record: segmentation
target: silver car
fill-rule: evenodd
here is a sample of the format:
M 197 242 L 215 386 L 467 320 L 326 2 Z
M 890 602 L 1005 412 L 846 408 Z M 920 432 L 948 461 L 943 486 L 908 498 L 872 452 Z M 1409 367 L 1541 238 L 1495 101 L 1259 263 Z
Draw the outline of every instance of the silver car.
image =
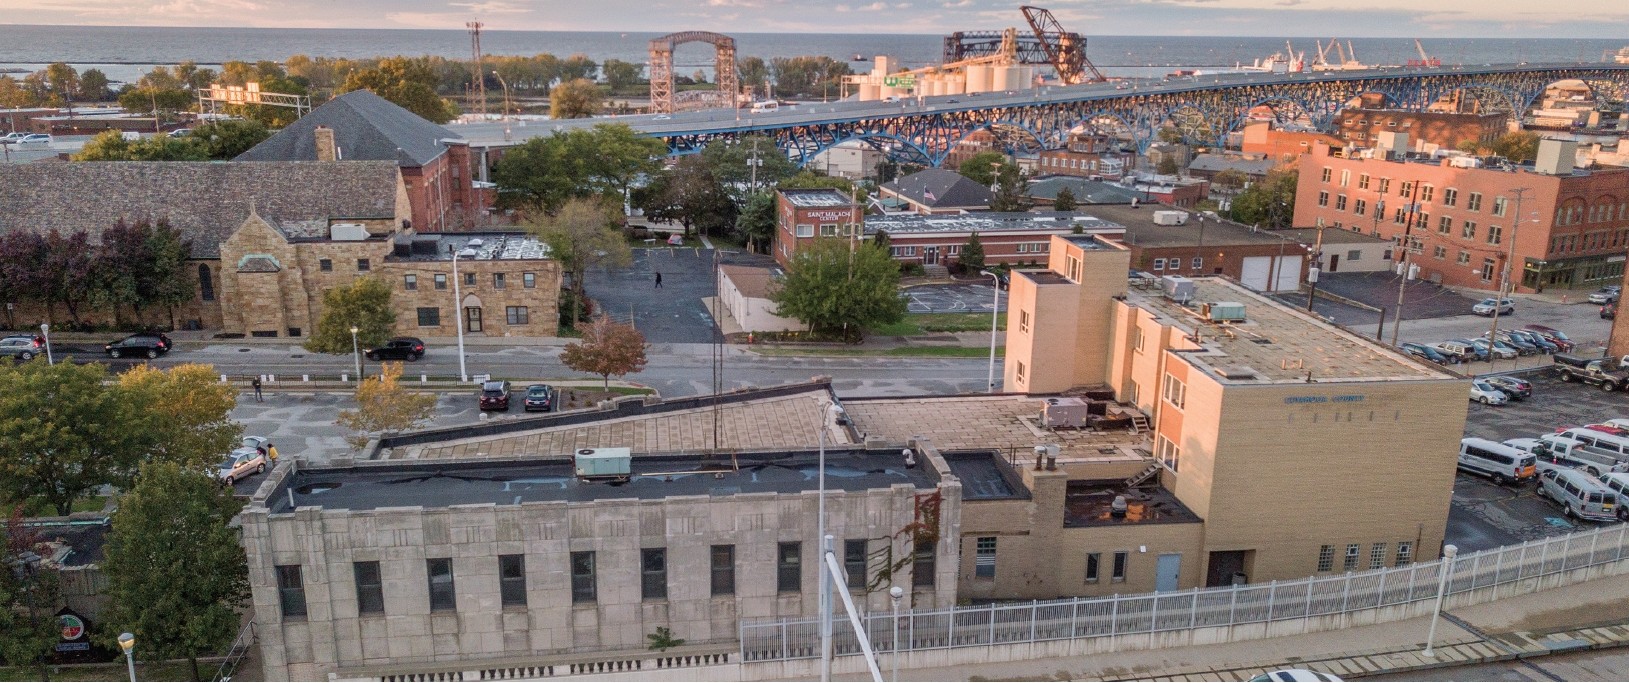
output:
M 1496 310 L 1502 315 L 1509 315 L 1514 313 L 1514 309 L 1513 300 L 1508 298 L 1499 299 L 1487 298 L 1474 305 L 1472 309 L 1473 314 L 1488 316 L 1492 316 Z
M 221 481 L 230 486 L 248 476 L 264 472 L 266 465 L 266 458 L 257 448 L 241 447 L 231 452 L 218 466 L 217 476 Z

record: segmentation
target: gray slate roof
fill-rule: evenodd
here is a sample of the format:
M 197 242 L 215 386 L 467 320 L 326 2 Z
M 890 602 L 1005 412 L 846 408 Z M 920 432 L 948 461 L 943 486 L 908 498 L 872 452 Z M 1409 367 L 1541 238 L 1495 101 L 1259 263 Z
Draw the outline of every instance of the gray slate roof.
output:
M 958 173 L 943 169 L 929 168 L 885 184 L 881 186 L 930 208 L 947 207 L 988 207 L 994 197 L 989 189 Z
M 1055 200 L 1060 190 L 1067 187 L 1080 204 L 1116 204 L 1129 203 L 1133 199 L 1139 199 L 1143 197 L 1142 193 L 1109 183 L 1071 176 L 1051 176 L 1030 182 L 1025 194 L 1032 199 Z
M 1237 156 L 1204 153 L 1196 155 L 1189 165 L 1189 171 L 1209 171 L 1218 172 L 1229 169 L 1236 169 L 1250 176 L 1264 176 L 1277 164 L 1271 159 L 1250 159 Z
M 393 162 L 109 162 L 0 164 L 0 233 L 16 230 L 73 232 L 84 229 L 95 240 L 117 221 L 166 220 L 191 241 L 194 258 L 218 258 L 220 243 L 236 230 L 249 215 L 251 205 L 274 226 L 283 222 L 326 225 L 327 218 L 394 218 L 400 171 Z
M 423 166 L 444 153 L 446 147 L 439 141 L 446 138 L 462 139 L 458 135 L 403 108 L 367 90 L 356 90 L 330 100 L 236 158 L 235 161 L 313 161 L 317 159 L 314 129 L 321 125 L 333 129 L 341 160 L 393 161 L 409 167 Z

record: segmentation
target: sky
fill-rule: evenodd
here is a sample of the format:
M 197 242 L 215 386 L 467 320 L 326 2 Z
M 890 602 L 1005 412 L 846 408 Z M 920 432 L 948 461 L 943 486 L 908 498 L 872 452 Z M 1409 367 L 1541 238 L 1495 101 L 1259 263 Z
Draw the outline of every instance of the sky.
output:
M 458 28 L 476 16 L 491 30 L 643 31 L 708 30 L 735 33 L 768 32 L 819 33 L 946 33 L 957 30 L 1002 28 L 1023 21 L 1013 0 L 584 0 L 176 0 L 5 0 L 4 22 L 22 24 L 287 27 L 316 28 Z M 1561 13 L 1533 0 L 1091 0 L 1029 0 L 1052 10 L 1068 30 L 1094 35 L 1185 35 L 1395 37 L 1622 38 L 1629 44 L 1629 0 L 1572 0 Z

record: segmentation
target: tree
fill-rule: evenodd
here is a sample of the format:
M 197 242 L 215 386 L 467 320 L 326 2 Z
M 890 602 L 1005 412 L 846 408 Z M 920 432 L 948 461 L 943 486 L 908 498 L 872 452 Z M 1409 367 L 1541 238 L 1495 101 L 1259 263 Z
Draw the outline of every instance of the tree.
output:
M 1268 173 L 1265 179 L 1252 185 L 1231 200 L 1229 215 L 1231 219 L 1240 223 L 1272 229 L 1291 227 L 1298 177 L 1298 172 L 1292 169 L 1274 169 Z
M 765 187 L 771 187 L 800 173 L 798 167 L 776 145 L 773 139 L 760 135 L 749 135 L 737 141 L 718 140 L 706 145 L 699 155 L 708 171 L 735 203 L 743 205 L 751 194 Z M 753 159 L 758 160 L 755 173 Z
M 266 124 L 256 119 L 228 119 L 206 122 L 193 128 L 189 136 L 203 149 L 207 158 L 214 160 L 231 160 L 268 138 L 270 134 Z
M 555 119 L 589 118 L 599 111 L 601 103 L 601 93 L 599 87 L 592 81 L 585 78 L 577 78 L 563 83 L 552 90 L 549 95 L 550 107 L 550 117 Z
M 1218 172 L 1211 180 L 1212 184 L 1230 193 L 1236 193 L 1250 181 L 1248 175 L 1239 169 L 1229 168 Z
M 45 235 L 43 256 L 39 278 L 44 287 L 41 298 L 48 308 L 57 303 L 64 303 L 74 323 L 79 323 L 79 307 L 94 295 L 94 279 L 85 276 L 94 267 L 95 251 L 91 246 L 88 234 L 82 230 L 64 235 L 54 229 Z
M 1181 131 L 1174 127 L 1167 126 L 1159 129 L 1157 133 L 1158 141 L 1174 145 L 1184 144 L 1185 140 Z
M 238 443 L 243 429 L 230 415 L 237 404 L 237 391 L 232 386 L 219 382 L 214 366 L 188 363 L 161 370 L 147 365 L 136 366 L 117 377 L 117 393 L 124 403 L 141 407 L 139 414 L 144 427 L 133 436 L 140 436 L 138 450 L 146 455 L 146 462 L 161 461 L 175 463 L 190 471 L 202 471 L 215 464 Z
M 439 124 L 452 120 L 458 115 L 457 107 L 437 94 L 436 89 L 439 79 L 427 58 L 388 57 L 380 60 L 375 67 L 352 72 L 339 89 L 341 93 L 361 89 L 367 89 L 423 118 Z
M 1163 175 L 1176 175 L 1181 171 L 1180 166 L 1174 157 L 1170 155 L 1163 155 L 1156 165 L 1156 173 Z
M 108 100 L 111 95 L 110 80 L 103 71 L 96 69 L 88 69 L 80 75 L 79 81 L 80 95 L 82 99 L 92 102 L 102 102 Z
M 161 89 L 142 87 L 122 89 L 117 99 L 118 104 L 127 111 L 145 113 L 158 112 L 162 114 L 189 110 L 194 104 L 196 100 L 193 94 L 187 90 L 176 88 Z
M 49 681 L 50 659 L 61 632 L 54 612 L 60 598 L 60 575 L 53 565 L 37 561 L 37 557 L 50 555 L 38 534 L 24 524 L 21 504 L 13 507 L 5 521 L 0 523 L 0 587 L 0 660 L 17 667 L 35 667 L 40 680 Z M 14 575 L 13 567 L 23 569 L 22 576 Z M 34 553 L 33 563 L 28 561 L 27 553 Z
M 843 177 L 826 175 L 817 171 L 806 168 L 791 177 L 781 181 L 777 186 L 780 189 L 835 189 L 845 194 L 855 193 L 858 201 L 864 203 L 869 194 L 856 187 L 853 182 Z
M 351 328 L 358 328 L 355 344 L 364 349 L 383 345 L 392 335 L 396 318 L 391 303 L 391 289 L 381 278 L 369 276 L 356 279 L 349 284 L 328 289 L 323 292 L 322 313 L 315 329 L 304 345 L 307 350 L 323 353 L 350 353 L 354 350 Z
M 583 179 L 578 182 L 578 194 L 597 193 L 611 195 L 626 199 L 631 186 L 638 178 L 654 174 L 662 168 L 662 162 L 667 154 L 667 147 L 659 138 L 641 136 L 626 124 L 596 124 L 592 129 L 571 131 L 566 138 L 567 146 L 582 159 Z
M 773 241 L 776 224 L 776 199 L 774 194 L 769 192 L 759 192 L 750 197 L 737 218 L 736 232 L 750 251 L 758 253 L 767 253 Z
M 644 68 L 639 64 L 635 64 L 616 59 L 607 59 L 601 64 L 601 69 L 610 88 L 615 91 L 635 86 L 641 82 Z
M 880 184 L 894 181 L 900 174 L 900 164 L 889 157 L 885 157 L 876 164 L 875 171 L 876 182 Z
M 165 135 L 157 135 L 134 140 L 126 140 L 120 131 L 109 130 L 100 133 L 82 147 L 80 152 L 72 157 L 76 161 L 204 161 L 210 158 L 207 148 L 191 137 L 176 138 Z
M 686 234 L 692 234 L 693 230 L 705 235 L 717 235 L 734 227 L 738 210 L 737 205 L 703 159 L 696 155 L 682 157 L 671 170 L 658 173 L 650 184 L 639 193 L 638 204 L 651 221 L 677 221 L 683 226 Z
M 1002 164 L 996 175 L 996 189 L 991 201 L 990 210 L 1001 212 L 1014 212 L 1027 210 L 1029 205 L 1025 197 L 1025 179 L 1021 170 L 1015 164 Z
M 801 56 L 786 58 L 773 58 L 771 62 L 776 89 L 783 95 L 800 95 L 823 96 L 840 91 L 842 77 L 853 73 L 849 63 L 838 61 L 826 56 Z
M 995 185 L 998 168 L 1007 165 L 1007 159 L 1003 154 L 993 151 L 982 151 L 963 161 L 957 168 L 957 172 L 986 188 Z
M 139 634 L 146 657 L 153 660 L 184 658 L 190 661 L 194 680 L 201 680 L 197 658 L 219 652 L 234 639 L 241 621 L 240 612 L 249 598 L 247 559 L 231 521 L 243 505 L 208 474 L 169 463 L 153 463 L 143 466 L 132 490 L 121 498 L 119 509 L 114 513 L 102 568 L 109 580 L 105 591 L 109 602 L 101 617 L 106 641 L 122 630 Z
M 337 423 L 359 433 L 347 439 L 354 447 L 361 448 L 366 444 L 371 434 L 407 430 L 430 420 L 435 415 L 436 397 L 431 394 L 407 391 L 399 383 L 403 365 L 398 362 L 382 363 L 379 375 L 364 380 L 357 388 L 355 398 L 358 405 L 357 409 L 340 411 Z
M 591 79 L 597 70 L 597 64 L 585 54 L 577 53 L 559 61 L 558 72 L 559 78 L 564 82 L 580 79 Z
M 801 246 L 794 255 L 778 289 L 770 296 L 777 306 L 776 315 L 798 319 L 817 333 L 835 334 L 853 328 L 866 328 L 901 321 L 907 310 L 906 300 L 898 293 L 899 267 L 888 252 L 869 242 L 854 243 L 844 239 L 821 238 Z
M 647 361 L 644 336 L 631 326 L 615 323 L 605 316 L 599 316 L 584 329 L 582 341 L 569 343 L 564 347 L 560 357 L 561 362 L 571 369 L 601 376 L 607 391 L 610 376 L 621 376 L 642 371 Z
M 1540 138 L 1539 134 L 1531 131 L 1516 131 L 1504 135 L 1498 138 L 1491 144 L 1493 154 L 1504 157 L 1514 163 L 1527 163 L 1536 159 Z
M 61 62 L 48 64 L 44 71 L 45 77 L 50 85 L 51 90 L 65 103 L 71 103 L 80 96 L 80 77 L 76 70 L 68 64 Z
M 528 225 L 528 231 L 549 246 L 551 257 L 560 262 L 563 272 L 571 277 L 571 290 L 580 298 L 584 295 L 586 269 L 599 265 L 623 267 L 631 263 L 631 252 L 620 231 L 613 228 L 612 211 L 601 201 L 573 197 L 565 203 L 555 215 L 541 217 Z
M 738 59 L 739 84 L 745 88 L 750 88 L 752 93 L 767 93 L 770 75 L 769 68 L 762 58 L 754 56 Z
M 871 242 L 886 253 L 891 253 L 891 239 L 888 233 L 884 230 L 878 229 L 872 236 Z
M 125 403 L 116 392 L 105 386 L 106 366 L 102 364 L 81 365 L 68 362 L 50 365 L 37 360 L 16 365 L 0 364 L 0 442 L 7 445 L 0 449 L 0 500 L 19 503 L 38 499 L 47 503 L 60 515 L 69 515 L 73 501 L 104 484 L 125 482 L 139 457 L 137 433 L 145 427 L 129 417 L 136 407 Z
M 1074 211 L 1078 208 L 1078 203 L 1073 193 L 1067 186 L 1060 189 L 1054 199 L 1053 208 L 1056 211 Z
M 547 136 L 531 138 L 521 145 L 507 150 L 492 170 L 492 178 L 498 187 L 498 207 L 512 209 L 521 209 L 541 214 L 554 213 L 570 197 L 579 195 L 587 172 L 584 167 L 587 161 L 576 154 L 565 132 Z
M 957 264 L 966 272 L 977 272 L 985 267 L 985 254 L 977 231 L 971 233 L 967 241 L 962 247 L 957 257 Z

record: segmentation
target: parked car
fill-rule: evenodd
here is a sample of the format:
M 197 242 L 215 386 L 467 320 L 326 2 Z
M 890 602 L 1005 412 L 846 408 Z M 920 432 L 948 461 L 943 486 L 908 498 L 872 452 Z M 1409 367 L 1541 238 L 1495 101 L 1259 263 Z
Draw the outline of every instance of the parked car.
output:
M 44 354 L 44 340 L 39 335 L 11 335 L 0 339 L 0 355 L 4 355 L 25 361 L 30 360 L 36 356 Z
M 168 136 L 172 138 L 182 138 L 191 135 L 193 129 L 189 128 L 181 128 L 169 132 Z
M 28 135 L 28 133 L 12 131 L 0 137 L 0 144 L 9 144 L 17 142 Z
M 537 411 L 550 412 L 554 410 L 558 394 L 557 390 L 547 384 L 536 384 L 528 386 L 523 402 L 523 411 L 528 412 Z
M 170 339 L 164 334 L 134 334 L 108 344 L 103 347 L 110 358 L 118 358 L 128 355 L 142 356 L 151 359 L 168 353 L 172 347 Z
M 1561 352 L 1571 352 L 1576 344 L 1562 331 L 1548 326 L 1532 324 L 1524 327 L 1525 330 L 1535 334 L 1557 346 Z
M 1599 310 L 1599 314 L 1602 319 L 1615 319 L 1615 315 L 1617 304 L 1615 303 L 1606 304 L 1602 305 Z
M 1438 350 L 1457 355 L 1465 362 L 1486 360 L 1486 353 L 1478 348 L 1468 340 L 1456 340 L 1446 341 L 1437 345 Z
M 1536 333 L 1526 330 L 1510 330 L 1505 333 L 1514 339 L 1521 339 L 1538 347 L 1542 353 L 1553 354 L 1561 349 L 1558 345 L 1546 338 Z
M 1589 474 L 1577 470 L 1557 469 L 1544 472 L 1539 478 L 1538 494 L 1562 505 L 1565 517 L 1607 522 L 1616 521 L 1617 498 L 1615 493 Z
M 385 345 L 363 351 L 365 356 L 371 360 L 397 360 L 416 361 L 425 354 L 425 343 L 420 339 L 412 337 L 398 337 L 389 340 Z
M 1622 501 L 1629 497 L 1629 474 L 1623 473 L 1607 473 L 1598 478 L 1605 486 L 1616 494 L 1619 500 Z M 1620 503 L 1617 507 L 1617 513 L 1619 521 L 1629 521 L 1629 506 Z
M 1532 393 L 1532 384 L 1526 381 L 1515 377 L 1501 375 L 1497 376 L 1485 377 L 1484 380 L 1506 394 L 1510 399 L 1519 401 L 1530 397 Z
M 1469 400 L 1487 405 L 1504 405 L 1508 400 L 1507 396 L 1496 387 L 1483 380 L 1477 380 L 1472 383 L 1469 394 Z
M 481 410 L 495 410 L 508 411 L 510 406 L 511 390 L 510 382 L 505 381 L 488 381 L 483 384 L 479 399 L 479 406 Z
M 37 134 L 26 135 L 17 140 L 17 144 L 50 144 L 53 140 L 52 136 L 48 134 Z
M 1514 359 L 1520 355 L 1516 348 L 1501 342 L 1490 342 L 1486 339 L 1479 338 L 1468 340 L 1455 340 L 1460 342 L 1468 341 L 1478 350 L 1483 357 L 1491 357 L 1497 359 Z
M 1514 309 L 1513 300 L 1506 298 L 1501 299 L 1487 298 L 1472 306 L 1472 312 L 1478 315 L 1491 316 L 1497 311 L 1501 315 L 1510 315 L 1514 313 Z
M 1621 295 L 1621 286 L 1615 285 L 1603 287 L 1588 295 L 1587 299 L 1590 303 L 1599 304 L 1607 304 L 1616 303 L 1619 299 Z
M 1511 334 L 1506 330 L 1500 330 L 1495 338 L 1502 343 L 1506 344 L 1516 349 L 1519 355 L 1523 356 L 1534 355 L 1543 352 L 1543 349 L 1532 343 L 1524 339 Z M 1487 337 L 1485 332 L 1483 338 Z
M 218 466 L 216 477 L 229 486 L 249 475 L 263 473 L 266 466 L 266 458 L 264 453 L 258 449 L 247 447 L 240 447 L 232 451 Z
M 1623 359 L 1615 358 L 1587 358 L 1559 353 L 1553 356 L 1555 370 L 1563 381 L 1568 382 L 1580 381 L 1589 384 L 1598 386 L 1605 391 L 1614 391 L 1629 384 L 1629 371 L 1623 367 Z
M 1438 350 L 1422 344 L 1406 342 L 1399 345 L 1399 348 L 1409 355 L 1425 359 L 1440 364 L 1446 364 L 1451 362 L 1450 358 Z

